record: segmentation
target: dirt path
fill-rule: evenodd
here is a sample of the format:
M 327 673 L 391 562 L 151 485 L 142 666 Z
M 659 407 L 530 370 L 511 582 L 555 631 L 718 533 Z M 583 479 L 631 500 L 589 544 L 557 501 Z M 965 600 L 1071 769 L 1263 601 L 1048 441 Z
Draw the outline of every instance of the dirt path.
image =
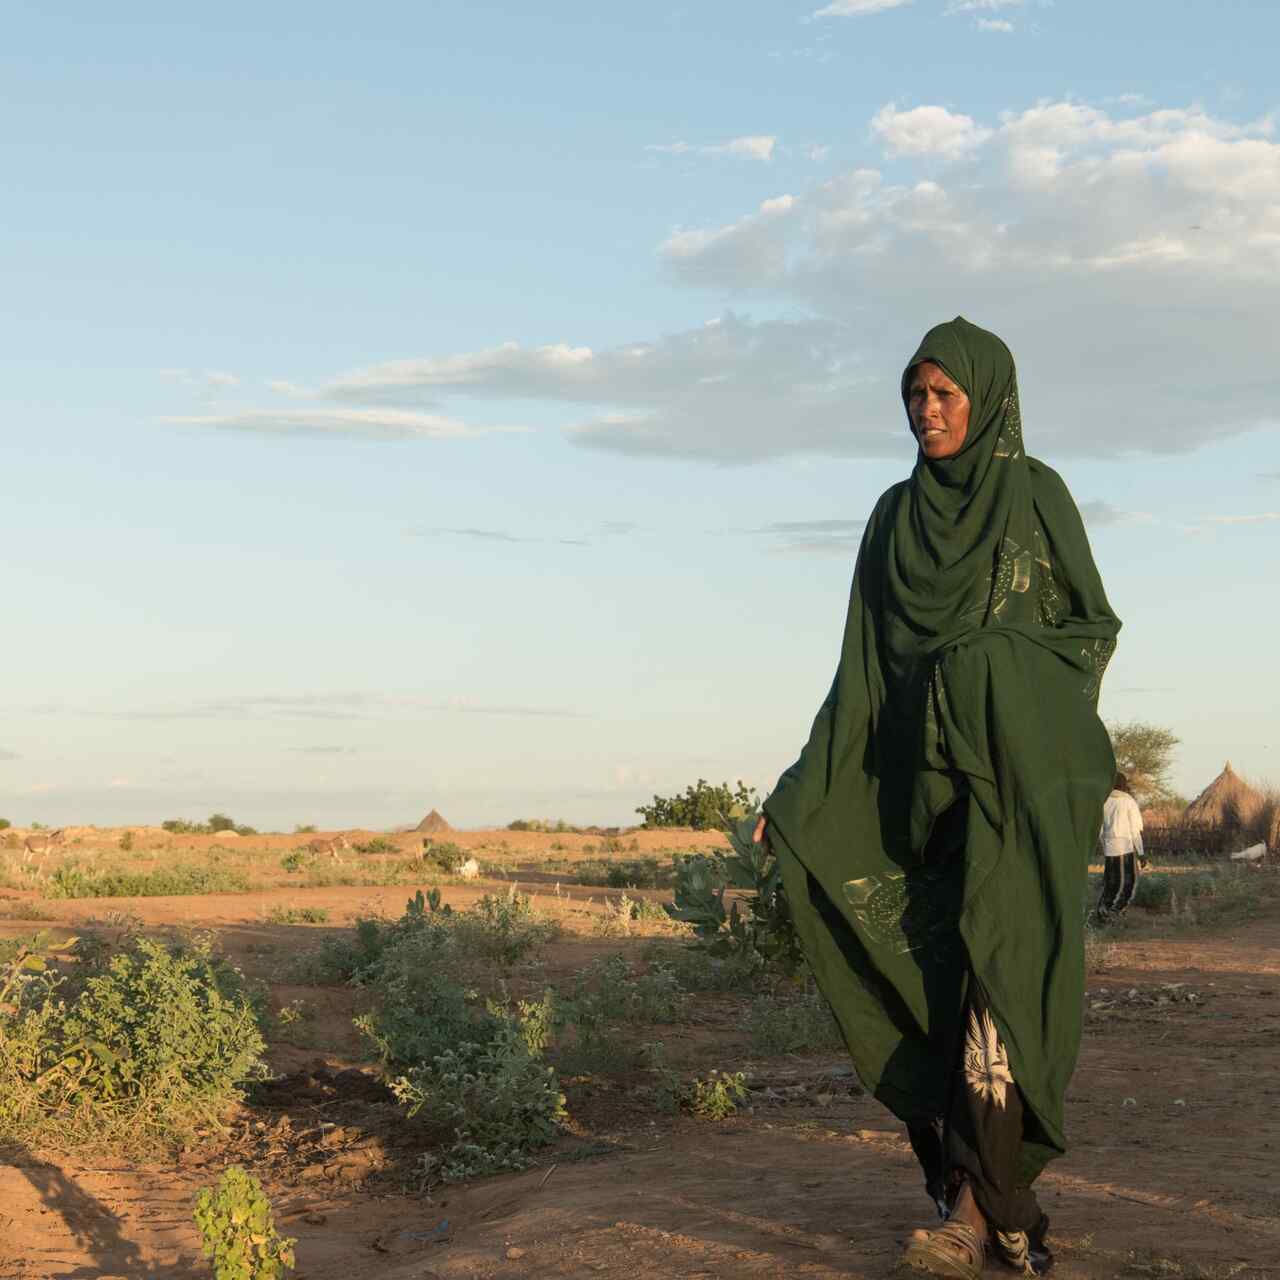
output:
M 297 1276 L 305 1280 L 518 1277 L 888 1277 L 907 1231 L 927 1222 L 928 1205 L 900 1129 L 872 1100 L 812 1089 L 719 1126 L 662 1118 L 652 1123 L 621 1107 L 535 1170 L 422 1199 L 381 1191 L 387 1181 L 359 1185 L 360 1162 L 338 1159 L 268 1183 L 284 1230 L 299 1237 Z M 1085 1045 L 1067 1106 L 1073 1149 L 1040 1182 L 1064 1277 L 1201 1277 L 1280 1277 L 1280 921 L 1265 921 L 1237 930 L 1235 935 L 1120 942 L 1116 967 L 1091 981 Z M 188 1213 L 196 1187 L 209 1184 L 230 1158 L 225 1152 L 205 1152 L 172 1166 L 60 1165 L 25 1156 L 0 1169 L 0 1277 L 28 1280 L 101 1277 L 206 1278 Z M 785 1066 L 801 1082 L 822 1072 L 822 1060 L 795 1059 Z M 204 922 L 221 908 L 205 900 Z

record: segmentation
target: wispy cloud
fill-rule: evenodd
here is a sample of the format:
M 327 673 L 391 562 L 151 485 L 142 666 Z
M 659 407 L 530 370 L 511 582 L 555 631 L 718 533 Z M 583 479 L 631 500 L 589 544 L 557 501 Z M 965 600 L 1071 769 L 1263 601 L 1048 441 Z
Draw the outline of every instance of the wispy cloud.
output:
M 195 389 L 208 394 L 214 394 L 240 386 L 240 378 L 226 371 L 210 370 L 200 371 L 174 368 L 161 370 L 161 377 L 167 381 L 172 382 Z
M 793 555 L 853 555 L 857 552 L 866 523 L 865 519 L 832 518 L 806 521 L 779 521 L 741 531 L 767 539 L 767 550 L 772 554 Z
M 426 538 L 448 536 L 465 538 L 485 542 L 493 542 L 507 544 L 551 544 L 583 547 L 593 545 L 587 538 L 553 538 L 514 534 L 506 531 L 473 527 L 439 527 L 424 529 L 412 529 L 408 531 L 410 536 Z
M 357 749 L 353 747 L 336 745 L 315 745 L 290 748 L 293 753 L 321 755 L 336 755 L 357 754 Z
M 833 0 L 833 2 L 818 10 L 812 16 L 813 18 L 834 17 L 856 17 L 865 16 L 909 5 L 913 0 Z
M 721 155 L 738 156 L 765 162 L 772 160 L 777 141 L 776 135 L 744 135 L 719 144 L 691 144 L 685 141 L 663 144 L 651 144 L 645 147 L 646 151 L 678 155 L 697 155 L 710 156 Z
M 1204 517 L 1201 523 L 1216 525 L 1233 525 L 1270 523 L 1280 521 L 1280 512 L 1266 512 L 1257 514 L 1217 515 Z
M 163 425 L 204 428 L 272 435 L 291 435 L 336 436 L 386 441 L 459 439 L 497 432 L 522 431 L 527 428 L 509 427 L 475 427 L 443 415 L 382 408 L 336 408 L 317 407 L 304 409 L 248 409 L 216 414 L 163 416 L 156 420 Z
M 338 721 L 412 719 L 424 714 L 444 713 L 468 715 L 578 718 L 583 714 L 574 709 L 488 702 L 461 696 L 442 698 L 424 694 L 351 691 L 298 694 L 255 694 L 228 696 L 172 705 L 120 708 L 61 705 L 22 709 L 28 714 L 80 716 L 121 720 L 315 720 Z
M 1101 527 L 1132 523 L 1143 523 L 1150 522 L 1152 518 L 1150 513 L 1122 509 L 1104 500 L 1090 500 L 1080 504 L 1079 510 L 1086 525 L 1093 527 Z
M 1006 19 L 999 19 L 977 18 L 974 25 L 978 30 L 996 33 L 1011 33 L 1015 31 L 1015 26 L 1013 22 Z

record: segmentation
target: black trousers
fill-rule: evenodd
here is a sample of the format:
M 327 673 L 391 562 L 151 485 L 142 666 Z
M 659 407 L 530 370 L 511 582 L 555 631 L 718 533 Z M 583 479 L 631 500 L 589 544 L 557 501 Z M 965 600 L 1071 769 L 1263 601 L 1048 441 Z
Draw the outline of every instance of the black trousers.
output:
M 1024 1120 L 1023 1098 L 1009 1068 L 1007 1054 L 985 1000 L 971 976 L 964 1015 L 953 1054 L 948 1105 L 940 1124 L 910 1125 L 908 1131 L 911 1145 L 925 1173 L 927 1189 L 945 1217 L 963 1185 L 969 1184 L 976 1201 L 993 1230 L 1005 1233 L 1026 1233 L 1042 1239 L 1047 1223 L 1033 1190 L 1019 1179 Z
M 1138 873 L 1138 859 L 1136 851 L 1124 854 L 1105 856 L 1103 886 L 1096 911 L 1099 918 L 1119 916 L 1129 904 L 1135 892 Z

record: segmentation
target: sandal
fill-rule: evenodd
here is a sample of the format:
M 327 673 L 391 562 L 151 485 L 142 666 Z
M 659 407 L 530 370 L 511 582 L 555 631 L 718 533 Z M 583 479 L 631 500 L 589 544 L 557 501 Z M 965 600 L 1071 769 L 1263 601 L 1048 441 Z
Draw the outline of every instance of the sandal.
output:
M 901 1261 L 904 1265 L 918 1271 L 955 1280 L 981 1280 L 985 1251 L 984 1242 L 976 1229 L 964 1222 L 952 1218 L 935 1231 L 917 1231 L 908 1244 Z
M 1054 1265 L 1054 1256 L 1048 1247 L 1047 1238 L 1049 1224 L 1047 1216 L 1041 1215 L 1039 1222 L 1030 1232 L 993 1232 L 992 1250 L 996 1258 L 1006 1266 L 1026 1276 L 1044 1276 Z

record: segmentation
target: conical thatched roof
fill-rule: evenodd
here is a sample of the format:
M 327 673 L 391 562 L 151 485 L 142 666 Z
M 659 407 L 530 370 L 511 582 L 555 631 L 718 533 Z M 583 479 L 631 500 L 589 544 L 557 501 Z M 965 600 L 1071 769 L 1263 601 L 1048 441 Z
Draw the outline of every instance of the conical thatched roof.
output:
M 1228 761 L 1220 774 L 1187 808 L 1183 817 L 1186 823 L 1210 827 L 1233 826 L 1246 826 L 1254 821 L 1265 802 L 1263 796 L 1235 773 Z
M 453 828 L 434 807 L 430 812 L 415 828 L 417 832 L 430 834 L 435 833 L 453 831 Z

